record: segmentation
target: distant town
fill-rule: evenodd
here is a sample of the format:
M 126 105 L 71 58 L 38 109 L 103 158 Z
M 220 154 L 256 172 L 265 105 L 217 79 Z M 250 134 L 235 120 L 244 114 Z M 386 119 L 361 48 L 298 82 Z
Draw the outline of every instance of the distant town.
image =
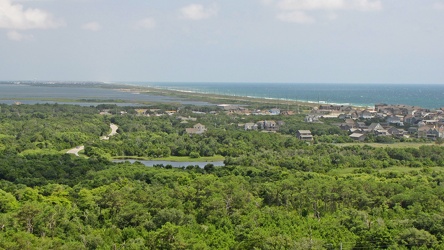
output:
M 349 138 L 355 141 L 364 141 L 368 136 L 377 137 L 408 138 L 422 138 L 431 140 L 435 140 L 444 138 L 444 108 L 433 110 L 423 108 L 416 106 L 384 104 L 375 104 L 374 108 L 362 108 L 345 105 L 339 105 L 321 104 L 305 112 L 304 123 L 322 123 L 328 120 L 333 120 L 329 124 L 336 126 L 342 130 L 347 132 Z M 246 131 L 257 131 L 275 133 L 279 131 L 282 126 L 285 126 L 285 121 L 270 118 L 274 116 L 279 117 L 286 116 L 301 115 L 302 112 L 291 110 L 282 110 L 278 108 L 272 108 L 263 110 L 248 108 L 242 105 L 230 104 L 218 104 L 216 110 L 206 112 L 200 111 L 192 111 L 192 115 L 215 115 L 222 112 L 228 115 L 235 115 L 247 117 L 252 116 L 271 117 L 263 120 L 252 119 L 248 122 L 240 122 L 235 125 L 240 128 Z M 186 133 L 191 134 L 204 134 L 207 130 L 206 125 L 199 123 L 197 117 L 180 115 L 179 110 L 145 109 L 134 109 L 136 116 L 164 116 L 162 115 L 175 116 L 183 124 L 193 123 L 186 129 Z M 297 131 L 295 136 L 302 140 L 309 141 L 313 141 L 314 138 L 310 130 L 302 129 Z M 109 110 L 105 109 L 100 113 L 103 115 L 111 114 Z M 120 115 L 125 115 L 127 111 L 120 111 Z
M 350 106 L 330 105 L 321 105 L 310 112 L 305 119 L 306 122 L 319 122 L 321 118 L 338 118 L 344 121 L 336 124 L 343 130 L 349 131 L 351 138 L 358 141 L 363 141 L 367 135 L 379 136 L 410 137 L 435 139 L 444 137 L 444 109 L 435 110 L 425 109 L 417 106 L 397 105 L 382 104 L 375 104 L 374 109 L 367 109 L 359 110 Z M 374 122 L 369 125 L 364 121 L 373 119 L 382 121 L 384 122 Z

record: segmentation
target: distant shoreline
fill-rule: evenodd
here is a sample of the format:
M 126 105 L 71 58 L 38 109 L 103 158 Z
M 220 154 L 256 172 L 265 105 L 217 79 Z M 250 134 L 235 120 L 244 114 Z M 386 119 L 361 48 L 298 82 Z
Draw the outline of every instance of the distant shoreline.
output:
M 313 84 L 302 83 L 286 84 L 271 83 L 267 84 L 263 83 L 220 83 L 216 84 L 208 83 L 146 83 L 140 82 L 138 83 L 128 83 L 130 86 L 155 89 L 159 92 L 164 92 L 169 91 L 181 96 L 191 96 L 206 95 L 229 99 L 258 99 L 267 101 L 272 100 L 273 103 L 284 102 L 298 103 L 300 105 L 314 106 L 321 105 L 351 106 L 362 109 L 365 108 L 373 108 L 375 104 L 383 103 L 391 105 L 396 105 L 417 106 L 428 109 L 438 109 L 444 106 L 444 85 L 434 84 L 393 84 L 389 85 L 379 84 L 327 84 L 323 83 Z
M 253 96 L 234 95 L 209 93 L 204 91 L 192 91 L 181 89 L 164 88 L 157 86 L 145 86 L 133 83 L 117 82 L 61 82 L 53 81 L 43 82 L 21 81 L 0 81 L 0 84 L 56 88 L 59 87 L 68 87 L 73 88 L 77 87 L 102 89 L 110 89 L 125 93 L 155 95 L 180 98 L 192 101 L 199 101 L 208 102 L 216 105 L 226 103 L 248 105 L 255 104 L 288 105 L 294 105 L 310 107 L 314 107 L 320 104 L 337 105 L 352 106 L 358 108 L 365 108 L 368 106 L 353 105 L 348 103 L 343 104 L 324 102 L 309 101 L 280 98 Z M 90 98 L 81 99 L 75 98 L 74 99 L 53 97 L 49 98 L 27 97 L 22 98 L 0 98 L 0 100 L 16 101 L 41 101 L 58 102 L 63 103 L 67 102 L 71 103 L 82 102 Z M 109 103 L 111 99 L 103 99 L 98 98 L 90 103 Z M 114 100 L 120 104 L 131 103 L 132 106 L 136 102 L 129 100 Z M 148 103 L 138 102 L 142 105 L 146 105 Z
M 242 96 L 217 94 L 213 94 L 204 92 L 168 89 L 157 87 L 134 86 L 134 89 L 142 94 L 146 94 L 150 93 L 158 95 L 172 96 L 186 99 L 196 101 L 200 101 L 209 102 L 215 104 L 228 104 L 251 105 L 260 104 L 283 105 L 296 105 L 310 107 L 314 107 L 319 105 L 316 103 L 294 100 L 286 100 L 275 98 L 268 98 L 249 96 Z M 148 90 L 148 92 L 144 92 L 144 90 Z
M 243 84 L 225 83 L 216 84 L 194 83 L 172 83 L 96 82 L 68 82 L 0 81 L 0 100 L 14 100 L 18 101 L 26 100 L 37 103 L 60 101 L 61 103 L 76 102 L 107 103 L 114 101 L 119 104 L 130 103 L 145 105 L 151 105 L 157 103 L 174 103 L 198 105 L 235 104 L 241 105 L 262 106 L 266 105 L 284 107 L 282 106 L 315 107 L 321 105 L 350 106 L 359 109 L 373 108 L 375 104 L 382 103 L 397 105 L 417 106 L 429 109 L 438 109 L 444 106 L 444 86 L 438 85 L 391 85 L 392 87 L 379 84 L 359 85 L 342 84 L 337 85 L 319 84 L 259 84 L 247 83 Z M 34 89 L 40 87 L 47 88 L 43 91 L 35 90 L 25 90 L 19 86 L 30 86 Z M 12 90 L 8 93 L 2 90 L 7 90 L 5 86 L 10 86 Z M 68 89 L 62 92 L 55 90 L 59 87 Z M 82 90 L 85 95 L 78 95 Z M 28 91 L 27 95 L 21 92 Z M 99 90 L 104 88 L 105 92 Z M 20 87 L 20 90 L 13 90 Z M 90 95 L 96 93 L 94 97 Z
M 159 95 L 172 96 L 197 101 L 203 101 L 215 104 L 229 104 L 252 105 L 263 104 L 296 106 L 313 108 L 322 105 L 329 105 L 350 106 L 359 109 L 373 108 L 374 106 L 357 105 L 348 103 L 338 103 L 319 101 L 320 102 L 297 100 L 282 98 L 263 97 L 257 96 L 246 96 L 238 95 L 218 94 L 210 93 L 203 91 L 195 91 L 180 89 L 167 88 L 156 86 L 147 86 L 135 85 L 130 83 L 126 84 L 122 83 L 116 83 L 116 86 L 127 86 L 132 88 L 125 88 L 126 90 L 130 89 L 139 94 L 149 93 Z M 118 88 L 115 90 L 123 91 L 123 88 Z M 106 83 L 111 86 L 115 83 Z

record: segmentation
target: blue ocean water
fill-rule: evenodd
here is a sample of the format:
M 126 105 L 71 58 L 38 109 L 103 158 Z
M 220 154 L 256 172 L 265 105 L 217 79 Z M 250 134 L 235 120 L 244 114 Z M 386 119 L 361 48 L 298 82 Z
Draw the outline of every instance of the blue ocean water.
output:
M 125 84 L 154 87 L 186 91 L 233 96 L 243 96 L 278 99 L 297 100 L 306 102 L 323 103 L 342 104 L 367 107 L 372 106 L 376 103 L 401 104 L 418 106 L 432 109 L 444 107 L 444 84 L 323 84 L 319 83 L 311 84 L 297 83 L 293 84 L 287 83 L 167 83 L 125 82 Z M 79 99 L 115 99 L 131 101 L 178 102 L 185 104 L 205 105 L 209 103 L 184 100 L 162 96 L 157 96 L 117 91 L 112 89 L 76 87 L 62 86 L 56 87 L 9 84 L 0 84 L 0 103 L 12 103 L 17 100 L 26 103 L 43 103 L 35 99 L 34 101 L 26 100 L 28 98 L 56 98 Z M 89 106 L 95 103 L 84 103 Z
M 346 104 L 357 106 L 373 106 L 377 103 L 398 104 L 402 104 L 416 106 L 433 109 L 437 108 L 444 107 L 444 84 L 338 84 L 316 83 L 230 83 L 142 83 L 131 83 L 136 85 L 178 90 L 205 93 L 238 96 L 245 96 L 266 98 L 296 100 L 308 102 L 323 103 Z

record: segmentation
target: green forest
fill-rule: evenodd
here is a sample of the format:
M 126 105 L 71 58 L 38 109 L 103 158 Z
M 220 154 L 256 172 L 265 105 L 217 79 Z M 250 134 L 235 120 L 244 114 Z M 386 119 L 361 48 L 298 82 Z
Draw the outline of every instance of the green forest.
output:
M 246 131 L 238 124 L 270 119 L 265 116 L 246 117 L 239 115 L 229 115 L 213 106 L 204 107 L 161 105 L 140 108 L 152 109 L 159 113 L 166 110 L 178 110 L 174 115 L 140 116 L 134 111 L 135 107 L 123 107 L 100 105 L 95 107 L 55 104 L 13 105 L 0 104 L 0 249 L 444 249 L 444 146 L 417 141 L 417 146 L 390 146 L 374 147 L 364 143 L 351 143 L 345 132 L 327 122 L 322 124 L 306 124 L 301 115 L 272 117 L 284 123 L 277 133 Z M 203 157 L 223 156 L 225 167 L 216 167 L 210 162 L 202 168 L 192 165 L 180 168 L 161 165 L 148 167 L 139 162 L 113 162 L 114 159 L 136 158 L 145 159 L 190 157 L 196 159 Z M 295 135 L 299 129 L 310 129 L 315 138 L 313 144 L 298 140 Z M 184 131 L 197 123 L 205 124 L 206 133 L 189 135 Z M 118 134 L 103 140 L 99 138 L 110 134 L 110 123 L 118 125 Z M 80 156 L 66 153 L 69 149 L 84 145 Z M 178 116 L 196 118 L 195 121 L 182 122 Z M 110 109 L 110 115 L 99 115 L 102 109 Z

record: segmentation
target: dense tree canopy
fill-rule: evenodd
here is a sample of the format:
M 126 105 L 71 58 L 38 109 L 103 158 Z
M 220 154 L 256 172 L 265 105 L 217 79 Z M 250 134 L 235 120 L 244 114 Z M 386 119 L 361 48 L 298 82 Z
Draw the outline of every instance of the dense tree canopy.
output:
M 13 106 L 1 105 L 0 116 L 0 249 L 340 249 L 444 249 L 444 171 L 444 148 L 439 146 L 401 147 L 373 147 L 354 144 L 347 146 L 325 143 L 308 144 L 297 139 L 290 132 L 268 133 L 245 131 L 234 123 L 241 118 L 219 114 L 194 116 L 209 128 L 206 134 L 189 136 L 184 129 L 194 123 L 183 124 L 174 116 L 142 117 L 131 114 L 108 117 L 98 115 L 98 108 L 63 105 L 31 105 Z M 109 158 L 116 156 L 187 156 L 193 153 L 205 156 L 219 154 L 225 156 L 225 167 L 215 167 L 210 164 L 203 168 L 190 167 L 182 168 L 147 167 L 139 163 L 113 163 Z M 65 154 L 62 150 L 84 144 L 86 157 Z M 110 121 L 119 126 L 119 134 L 107 140 L 99 140 L 100 136 L 108 134 Z M 299 122 L 297 118 L 284 118 L 290 127 Z M 322 126 L 326 134 L 333 135 L 338 132 Z

